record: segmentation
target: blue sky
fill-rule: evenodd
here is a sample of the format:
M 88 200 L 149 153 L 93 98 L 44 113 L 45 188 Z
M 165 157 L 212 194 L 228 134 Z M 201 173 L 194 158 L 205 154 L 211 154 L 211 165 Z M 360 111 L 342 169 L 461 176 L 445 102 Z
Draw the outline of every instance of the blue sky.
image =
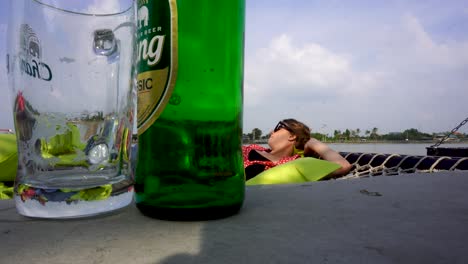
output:
M 362 132 L 376 127 L 383 133 L 414 128 L 424 132 L 438 132 L 450 130 L 468 116 L 468 7 L 467 1 L 429 1 L 409 0 L 369 1 L 258 0 L 247 0 L 246 9 L 245 77 L 244 94 L 244 132 L 249 132 L 254 128 L 260 128 L 265 134 L 281 119 L 293 117 L 306 123 L 318 132 L 332 133 L 336 129 L 342 130 L 359 128 Z M 8 0 L 1 0 L 0 6 L 0 128 L 12 127 L 5 66 L 5 37 L 8 15 Z M 468 126 L 463 126 L 461 131 L 468 134 Z

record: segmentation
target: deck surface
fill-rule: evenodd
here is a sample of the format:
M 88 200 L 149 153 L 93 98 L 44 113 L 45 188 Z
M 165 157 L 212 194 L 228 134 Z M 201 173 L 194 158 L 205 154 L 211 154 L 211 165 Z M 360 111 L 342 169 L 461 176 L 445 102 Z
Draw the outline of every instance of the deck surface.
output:
M 445 173 L 386 176 L 352 180 L 341 180 L 293 185 L 247 187 L 244 207 L 238 215 L 220 220 L 200 222 L 174 222 L 156 220 L 143 216 L 133 205 L 114 214 L 95 218 L 63 221 L 28 219 L 17 214 L 12 200 L 0 201 L 0 263 L 236 263 L 391 263 L 468 263 L 468 172 Z

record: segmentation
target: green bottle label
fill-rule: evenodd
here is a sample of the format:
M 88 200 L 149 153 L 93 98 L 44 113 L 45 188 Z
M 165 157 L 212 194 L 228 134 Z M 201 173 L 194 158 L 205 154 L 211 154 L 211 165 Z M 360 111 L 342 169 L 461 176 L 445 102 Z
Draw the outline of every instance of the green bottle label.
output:
M 138 73 L 137 77 L 138 97 L 138 109 L 137 113 L 138 125 L 138 134 L 145 132 L 156 120 L 162 112 L 168 102 L 174 88 L 177 72 L 177 56 L 178 52 L 177 39 L 177 5 L 176 0 L 138 0 L 138 16 L 137 57 Z

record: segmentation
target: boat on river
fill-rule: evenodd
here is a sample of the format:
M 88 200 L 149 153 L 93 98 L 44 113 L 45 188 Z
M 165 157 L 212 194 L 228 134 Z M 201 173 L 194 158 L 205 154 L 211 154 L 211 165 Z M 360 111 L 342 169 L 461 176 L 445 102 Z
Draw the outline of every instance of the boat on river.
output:
M 427 155 L 430 156 L 439 156 L 458 157 L 468 157 L 468 147 L 441 147 L 437 146 L 437 147 L 432 146 L 426 148 L 427 150 Z

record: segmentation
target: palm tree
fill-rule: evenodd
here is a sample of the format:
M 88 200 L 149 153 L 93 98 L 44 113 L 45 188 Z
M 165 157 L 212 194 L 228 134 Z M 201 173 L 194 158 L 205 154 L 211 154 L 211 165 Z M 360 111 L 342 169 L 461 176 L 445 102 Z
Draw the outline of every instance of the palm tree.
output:
M 341 131 L 339 130 L 334 130 L 334 138 L 335 140 L 339 139 L 340 135 L 341 135 Z
M 356 131 L 354 130 L 350 130 L 350 137 L 354 139 L 355 137 L 356 139 Z
M 370 130 L 366 130 L 365 133 L 366 137 L 370 137 L 369 136 L 371 132 Z
M 252 131 L 254 141 L 255 140 L 256 140 L 260 139 L 262 135 L 262 131 L 260 129 L 256 128 L 255 127 Z
M 351 133 L 349 129 L 346 129 L 344 133 L 346 140 L 349 140 L 350 136 Z
M 375 127 L 372 129 L 371 136 L 371 137 L 375 139 L 376 138 L 378 137 L 378 129 L 379 128 Z

